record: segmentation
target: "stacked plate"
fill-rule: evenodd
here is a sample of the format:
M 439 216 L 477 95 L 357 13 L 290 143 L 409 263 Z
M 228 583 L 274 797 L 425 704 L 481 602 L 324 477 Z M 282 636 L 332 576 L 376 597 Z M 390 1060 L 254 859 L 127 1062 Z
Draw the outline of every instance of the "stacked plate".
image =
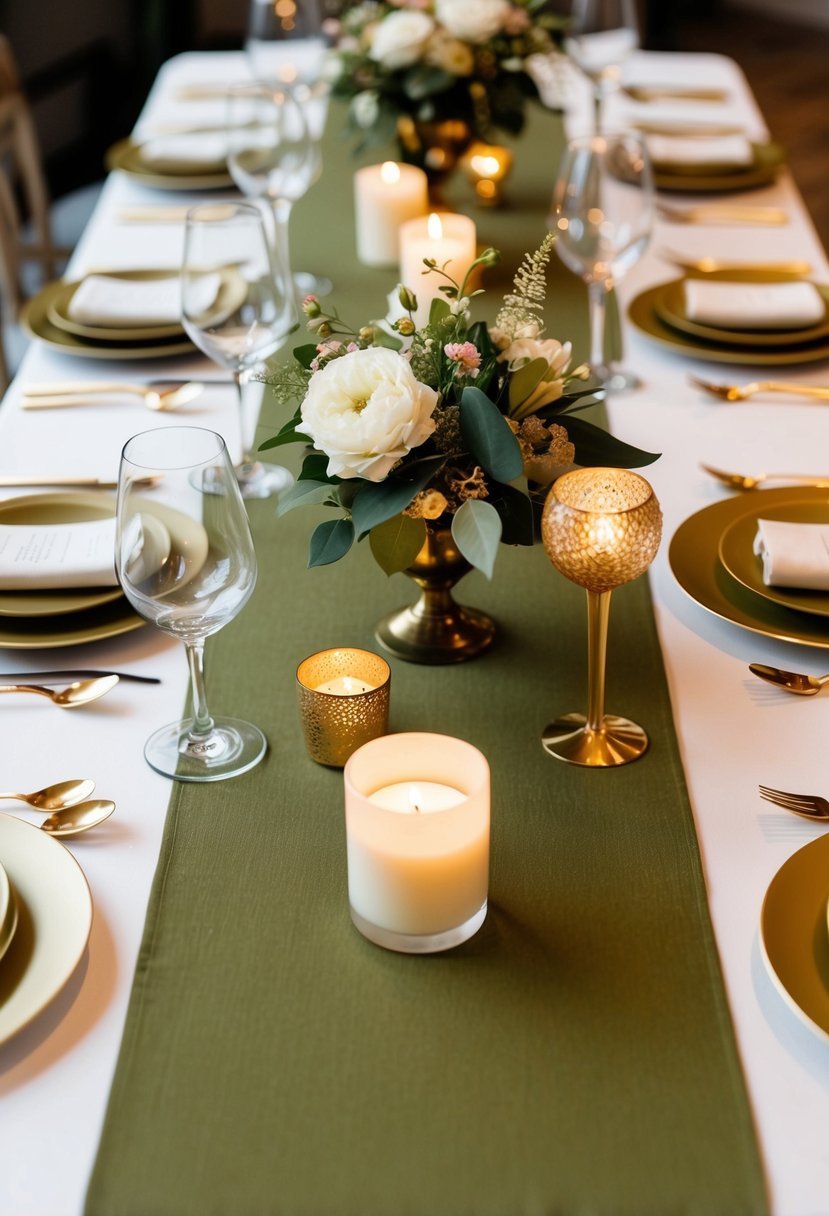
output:
M 694 514 L 678 528 L 670 544 L 669 563 L 678 582 L 691 598 L 715 615 L 759 634 L 801 644 L 829 648 L 829 593 L 767 586 L 763 583 L 761 561 L 752 551 L 759 518 L 790 522 L 829 524 L 829 490 L 808 487 L 765 490 L 749 496 L 737 496 L 711 505 Z
M 92 923 L 92 902 L 85 876 L 72 855 L 57 841 L 38 828 L 15 817 L 0 813 L 0 1045 L 29 1024 L 60 992 L 74 972 L 86 947 Z
M 126 173 L 141 184 L 151 188 L 168 190 L 197 191 L 225 188 L 234 184 L 227 169 L 220 132 L 206 130 L 183 135 L 137 141 L 129 138 L 120 141 L 111 147 L 106 154 L 106 165 L 109 170 L 118 170 Z M 181 142 L 181 155 L 177 156 L 176 148 Z
M 25 304 L 20 320 L 29 334 L 65 354 L 101 359 L 148 359 L 191 352 L 193 347 L 178 320 L 161 324 L 123 318 L 111 321 L 103 315 L 90 324 L 73 315 L 73 299 L 85 280 L 51 282 Z M 167 282 L 178 279 L 179 271 L 167 269 L 130 270 L 96 273 L 96 278 L 111 278 L 116 284 L 122 281 L 133 283 Z
M 629 317 L 636 327 L 648 337 L 677 352 L 713 362 L 767 366 L 781 366 L 822 360 L 829 357 L 829 286 L 815 285 L 823 301 L 823 315 L 813 323 L 795 328 L 742 328 L 737 324 L 722 325 L 704 324 L 690 317 L 685 298 L 685 284 L 691 279 L 761 285 L 795 281 L 790 274 L 743 270 L 710 272 L 705 275 L 688 275 L 646 290 L 636 297 L 629 306 Z
M 692 163 L 657 159 L 654 164 L 654 181 L 658 190 L 688 193 L 717 193 L 750 189 L 771 183 L 785 160 L 785 152 L 781 145 L 770 141 L 750 143 L 750 159 L 745 163 L 734 164 L 712 161 L 708 163 L 698 160 Z
M 132 609 L 118 586 L 68 588 L 56 590 L 0 590 L 0 648 L 29 649 L 74 645 L 110 637 L 136 629 L 145 622 Z M 8 499 L 0 504 L 0 525 L 46 525 L 56 527 L 111 518 L 115 515 L 115 500 L 113 496 L 96 492 L 47 493 Z

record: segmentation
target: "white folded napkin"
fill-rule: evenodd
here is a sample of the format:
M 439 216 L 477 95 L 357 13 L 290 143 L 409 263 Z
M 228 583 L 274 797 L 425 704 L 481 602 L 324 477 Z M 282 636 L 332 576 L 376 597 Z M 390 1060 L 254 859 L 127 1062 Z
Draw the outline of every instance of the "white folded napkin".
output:
M 754 543 L 754 553 L 761 558 L 763 567 L 763 580 L 766 585 L 812 590 L 829 590 L 829 525 L 786 522 L 760 519 Z
M 49 525 L 0 525 L 0 590 L 24 590 L 107 586 L 117 585 L 114 563 L 115 517 L 96 521 Z
M 798 328 L 818 323 L 825 316 L 825 302 L 813 283 L 808 282 L 752 283 L 695 279 L 686 279 L 684 283 L 685 307 L 687 319 L 714 326 L 772 330 Z
M 210 170 L 219 169 L 225 165 L 227 154 L 227 136 L 225 131 L 162 135 L 152 137 L 141 145 L 141 157 L 145 167 L 163 173 L 173 173 L 184 170 Z
M 753 164 L 754 155 L 750 140 L 739 134 L 704 137 L 692 137 L 651 134 L 645 139 L 651 159 L 657 165 L 708 166 L 737 167 Z
M 108 275 L 91 275 L 83 280 L 70 299 L 67 310 L 71 319 L 85 324 L 120 326 L 140 326 L 173 324 L 181 321 L 181 290 L 179 277 L 175 275 L 165 278 L 142 280 L 121 279 Z M 221 276 L 217 273 L 207 273 L 193 288 L 194 293 L 192 312 L 206 311 L 215 300 L 221 284 Z

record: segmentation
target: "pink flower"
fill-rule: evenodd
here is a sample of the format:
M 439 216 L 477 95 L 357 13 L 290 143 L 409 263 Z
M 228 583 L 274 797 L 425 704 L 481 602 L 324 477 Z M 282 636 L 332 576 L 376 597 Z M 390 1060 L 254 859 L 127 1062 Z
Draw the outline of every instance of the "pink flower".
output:
M 444 352 L 448 359 L 457 364 L 456 375 L 461 376 L 469 375 L 473 379 L 477 374 L 481 361 L 480 353 L 472 342 L 467 341 L 463 343 L 449 343 L 444 346 Z
M 531 22 L 530 17 L 525 9 L 513 6 L 506 15 L 504 23 L 504 31 L 510 35 L 517 35 L 522 33 L 529 29 Z

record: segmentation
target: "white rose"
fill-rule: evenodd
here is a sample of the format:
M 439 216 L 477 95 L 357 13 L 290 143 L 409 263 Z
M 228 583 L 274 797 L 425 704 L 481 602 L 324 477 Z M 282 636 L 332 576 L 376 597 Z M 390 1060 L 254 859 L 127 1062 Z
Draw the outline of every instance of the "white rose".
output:
M 345 478 L 361 477 L 374 482 L 382 481 L 396 462 L 427 439 L 436 427 L 432 415 L 438 399 L 436 392 L 416 379 L 407 360 L 389 348 L 372 347 L 352 352 L 332 360 L 312 376 L 301 410 L 301 429 L 328 458 L 328 474 Z
M 454 37 L 474 43 L 484 43 L 502 31 L 512 8 L 508 0 L 436 0 L 436 15 L 438 20 Z
M 434 22 L 427 14 L 414 10 L 392 12 L 374 28 L 369 54 L 370 58 L 392 70 L 413 64 L 420 58 L 434 27 Z
M 474 55 L 468 44 L 453 37 L 445 29 L 436 29 L 427 46 L 425 56 L 427 62 L 441 68 L 455 76 L 466 76 L 471 74 L 474 68 Z

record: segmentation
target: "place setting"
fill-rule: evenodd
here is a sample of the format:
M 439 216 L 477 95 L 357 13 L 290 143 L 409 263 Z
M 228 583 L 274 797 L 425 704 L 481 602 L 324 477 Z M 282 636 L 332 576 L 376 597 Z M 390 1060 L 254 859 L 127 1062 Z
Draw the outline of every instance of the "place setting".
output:
M 197 127 L 161 132 L 141 138 L 129 137 L 122 139 L 109 148 L 105 160 L 107 169 L 123 172 L 141 185 L 154 189 L 173 191 L 206 191 L 226 188 L 233 184 L 227 165 L 227 136 L 223 124 L 207 127 Z
M 773 367 L 820 361 L 829 357 L 829 285 L 815 283 L 788 270 L 746 266 L 709 270 L 690 270 L 679 277 L 644 290 L 632 300 L 627 311 L 631 321 L 646 337 L 677 352 L 714 362 Z

